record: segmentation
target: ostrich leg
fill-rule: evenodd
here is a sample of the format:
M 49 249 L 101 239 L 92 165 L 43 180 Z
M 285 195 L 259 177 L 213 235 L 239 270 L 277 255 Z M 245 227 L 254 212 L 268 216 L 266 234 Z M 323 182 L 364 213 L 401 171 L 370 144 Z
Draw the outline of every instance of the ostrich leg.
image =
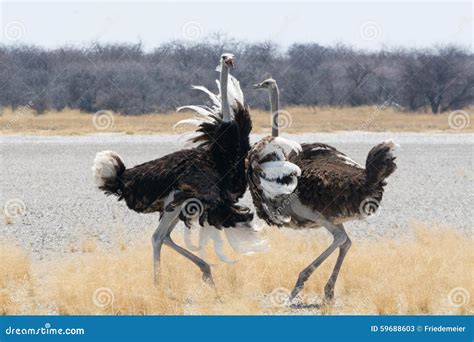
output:
M 328 225 L 326 227 L 331 234 L 333 235 L 334 239 L 331 245 L 318 257 L 307 267 L 300 273 L 297 281 L 294 288 L 291 293 L 290 300 L 293 300 L 303 288 L 306 281 L 312 274 L 327 258 L 335 249 L 342 246 L 346 242 L 348 238 L 346 233 L 337 229 L 337 226 L 333 225 L 332 226 Z M 342 264 L 342 259 L 339 263 Z M 336 229 L 333 228 L 336 227 Z
M 200 268 L 203 273 L 203 280 L 209 284 L 214 287 L 214 282 L 212 277 L 211 270 L 210 266 L 205 261 L 201 259 L 182 247 L 178 245 L 171 239 L 170 234 L 171 230 L 164 240 L 164 243 L 182 255 L 190 260 Z
M 161 249 L 166 237 L 168 236 L 179 221 L 179 216 L 180 210 L 179 208 L 172 211 L 167 212 L 167 211 L 164 212 L 157 228 L 152 237 L 153 254 L 154 262 L 154 281 L 155 285 L 158 285 L 160 276 L 160 267 Z
M 339 247 L 346 244 L 348 237 L 342 225 L 336 225 L 323 217 L 320 213 L 316 212 L 305 206 L 297 199 L 291 203 L 291 209 L 295 215 L 312 221 L 317 224 L 325 227 L 333 236 L 333 241 L 331 245 L 307 267 L 300 273 L 294 288 L 291 293 L 290 300 L 291 301 L 296 297 L 303 288 L 306 281 L 319 266 Z M 334 270 L 329 282 L 334 278 L 334 283 L 340 268 L 346 252 L 347 252 L 348 246 L 346 246 L 343 254 L 339 256 Z M 328 291 L 332 289 L 330 284 L 329 287 Z M 332 288 L 335 287 L 333 283 Z
M 340 246 L 339 250 L 339 254 L 335 265 L 331 275 L 324 289 L 326 299 L 329 300 L 333 299 L 334 295 L 334 288 L 343 262 L 346 255 L 348 251 L 351 246 L 351 241 L 348 236 L 344 243 Z M 342 224 L 337 225 L 341 231 L 346 232 Z

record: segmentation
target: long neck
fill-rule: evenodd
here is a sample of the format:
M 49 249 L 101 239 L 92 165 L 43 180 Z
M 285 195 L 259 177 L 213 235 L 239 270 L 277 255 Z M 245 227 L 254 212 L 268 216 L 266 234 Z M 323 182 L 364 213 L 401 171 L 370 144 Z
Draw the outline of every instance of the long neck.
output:
M 277 138 L 279 134 L 278 123 L 279 101 L 279 91 L 277 86 L 276 85 L 270 89 L 269 93 L 271 106 L 272 124 L 272 136 Z
M 223 121 L 225 122 L 229 122 L 230 120 L 230 109 L 227 91 L 228 85 L 228 80 L 229 70 L 225 63 L 222 63 L 220 78 L 221 95 L 222 107 Z

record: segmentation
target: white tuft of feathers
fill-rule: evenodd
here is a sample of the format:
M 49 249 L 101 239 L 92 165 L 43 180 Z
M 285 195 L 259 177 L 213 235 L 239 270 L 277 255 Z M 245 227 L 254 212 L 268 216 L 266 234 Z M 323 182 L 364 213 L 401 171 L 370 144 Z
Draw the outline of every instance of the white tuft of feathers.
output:
M 388 139 L 382 142 L 382 143 L 388 146 L 391 150 L 396 150 L 394 149 L 400 148 L 400 145 L 396 143 L 393 139 Z
M 287 159 L 288 155 L 293 151 L 297 153 L 301 152 L 302 149 L 300 144 L 294 141 L 279 137 L 276 137 L 271 140 L 263 147 L 259 153 L 259 157 L 262 158 L 269 154 L 274 153 L 277 155 L 278 159 L 283 160 Z
M 286 161 L 270 161 L 260 165 L 263 172 L 262 177 L 268 180 L 276 180 L 282 178 L 286 176 L 292 175 L 301 176 L 301 169 L 296 165 L 290 162 Z
M 289 154 L 293 151 L 297 153 L 301 152 L 301 146 L 296 142 L 280 137 L 276 137 L 268 140 L 268 141 L 261 149 L 258 154 L 259 160 L 261 160 L 271 153 L 278 159 L 259 164 L 260 187 L 266 197 L 270 199 L 274 199 L 282 195 L 289 195 L 296 189 L 298 182 L 298 178 L 301 174 L 301 169 L 296 165 L 288 161 Z M 287 176 L 291 177 L 287 184 L 282 183 L 280 180 Z M 252 167 L 257 168 L 254 162 Z
M 197 222 L 193 222 L 191 229 L 183 226 L 184 240 L 185 244 L 188 250 L 198 252 L 201 259 L 208 261 L 206 250 L 206 246 L 212 241 L 215 253 L 222 262 L 233 264 L 237 262 L 226 255 L 224 246 L 225 244 L 222 231 L 228 243 L 238 254 L 249 255 L 268 250 L 269 244 L 267 240 L 262 238 L 259 232 L 264 226 L 255 226 L 254 222 L 250 225 L 238 225 L 235 227 L 223 228 L 221 231 L 206 223 L 201 227 Z M 198 231 L 198 245 L 195 245 L 192 240 L 192 231 Z
M 260 185 L 265 194 L 266 197 L 272 199 L 282 195 L 288 195 L 292 193 L 296 188 L 298 183 L 297 181 L 297 177 L 293 177 L 293 179 L 287 184 L 280 183 L 276 181 L 272 180 L 267 180 L 263 178 L 260 178 Z
M 298 143 L 294 141 L 280 137 L 274 137 L 274 142 L 282 148 L 286 155 L 287 155 L 292 151 L 296 151 L 294 152 L 298 153 L 302 151 L 301 145 Z
M 97 153 L 93 163 L 92 170 L 95 183 L 97 187 L 103 186 L 107 180 L 116 177 L 118 168 L 119 166 L 117 160 L 121 160 L 121 158 L 115 151 L 106 150 Z
M 225 228 L 223 230 L 226 236 L 227 240 L 232 248 L 237 252 L 244 255 L 251 255 L 253 254 L 267 251 L 270 247 L 268 241 L 261 236 L 261 233 L 252 226 L 240 226 Z
M 217 79 L 216 81 L 219 93 L 215 94 L 205 87 L 192 85 L 192 89 L 201 91 L 208 95 L 211 101 L 212 105 L 211 107 L 199 105 L 188 105 L 177 108 L 177 111 L 189 110 L 195 112 L 198 116 L 192 119 L 188 119 L 182 120 L 175 124 L 173 128 L 175 129 L 181 125 L 193 125 L 198 126 L 202 123 L 207 122 L 213 122 L 212 117 L 222 117 L 222 105 L 220 87 L 220 83 Z M 244 96 L 239 82 L 236 78 L 229 74 L 228 83 L 228 90 L 227 88 L 229 102 L 232 109 L 231 114 L 232 119 L 238 108 L 238 103 L 244 106 Z M 218 67 L 217 71 L 221 71 Z

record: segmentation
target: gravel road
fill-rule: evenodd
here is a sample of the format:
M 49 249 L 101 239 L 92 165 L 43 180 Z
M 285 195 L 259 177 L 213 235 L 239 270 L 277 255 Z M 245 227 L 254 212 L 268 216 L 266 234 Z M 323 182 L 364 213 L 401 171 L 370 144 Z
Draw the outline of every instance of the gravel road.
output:
M 105 196 L 94 188 L 91 175 L 91 166 L 96 152 L 106 149 L 116 150 L 129 167 L 164 155 L 184 147 L 184 142 L 173 135 L 140 136 L 126 135 L 95 135 L 91 136 L 56 137 L 22 136 L 0 136 L 0 204 L 15 217 L 10 220 L 0 220 L 0 237 L 15 237 L 32 252 L 33 256 L 40 258 L 58 252 L 66 251 L 69 245 L 92 236 L 104 244 L 114 240 L 118 234 L 131 238 L 144 235 L 144 230 L 150 230 L 158 224 L 158 214 L 138 214 L 127 209 L 125 205 Z M 409 231 L 408 226 L 413 222 L 452 226 L 465 232 L 473 228 L 474 188 L 473 172 L 474 140 L 472 134 L 418 133 L 389 133 L 343 132 L 333 133 L 304 134 L 290 137 L 300 142 L 325 142 L 333 145 L 364 165 L 367 153 L 373 145 L 391 137 L 401 146 L 397 153 L 399 168 L 389 181 L 379 214 L 363 222 L 351 222 L 346 225 L 349 234 L 356 239 L 361 239 L 375 234 L 387 236 L 405 236 Z M 247 193 L 243 201 L 250 204 L 250 197 Z M 13 208 L 18 205 L 26 209 L 17 211 Z M 261 136 L 253 136 L 254 140 Z

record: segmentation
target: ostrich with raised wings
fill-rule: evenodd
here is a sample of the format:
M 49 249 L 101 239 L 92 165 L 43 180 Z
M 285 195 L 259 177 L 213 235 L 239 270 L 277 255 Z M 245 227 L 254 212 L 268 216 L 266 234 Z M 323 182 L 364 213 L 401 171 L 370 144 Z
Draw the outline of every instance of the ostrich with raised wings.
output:
M 344 259 L 351 245 L 351 241 L 342 224 L 347 221 L 363 219 L 374 213 L 380 204 L 386 183 L 385 179 L 396 170 L 395 158 L 392 153 L 396 145 L 391 141 L 385 141 L 373 147 L 367 156 L 365 168 L 360 165 L 332 146 L 320 143 L 302 144 L 300 149 L 292 146 L 292 151 L 281 146 L 275 146 L 273 142 L 278 141 L 279 90 L 275 79 L 268 79 L 254 86 L 255 89 L 265 89 L 269 92 L 272 118 L 272 136 L 265 138 L 254 146 L 249 153 L 247 171 L 249 186 L 258 215 L 270 225 L 285 226 L 296 229 L 325 227 L 332 235 L 334 239 L 329 247 L 300 273 L 289 299 L 294 299 L 303 288 L 304 284 L 315 270 L 339 247 L 339 254 L 331 275 L 324 289 L 325 299 L 330 300 L 334 297 L 335 284 Z
M 219 68 L 220 74 L 220 95 L 215 95 L 203 88 L 211 97 L 214 103 L 214 107 L 191 106 L 187 107 L 198 112 L 201 118 L 194 142 L 198 143 L 197 147 L 181 150 L 152 161 L 127 169 L 119 155 L 111 150 L 97 153 L 92 170 L 97 187 L 108 195 L 115 195 L 120 200 L 124 200 L 129 208 L 140 213 L 160 212 L 161 216 L 160 222 L 152 237 L 155 285 L 159 281 L 161 248 L 164 243 L 197 265 L 203 273 L 203 279 L 213 285 L 213 280 L 209 264 L 174 242 L 170 234 L 180 219 L 188 226 L 194 223 L 211 226 L 217 229 L 249 229 L 249 223 L 253 217 L 249 210 L 235 204 L 245 191 L 247 186 L 243 161 L 249 149 L 248 137 L 251 129 L 251 120 L 247 109 L 243 107 L 243 98 L 237 81 L 233 78 L 229 79 L 229 71 L 234 65 L 234 58 L 232 54 L 225 53 L 221 56 Z

